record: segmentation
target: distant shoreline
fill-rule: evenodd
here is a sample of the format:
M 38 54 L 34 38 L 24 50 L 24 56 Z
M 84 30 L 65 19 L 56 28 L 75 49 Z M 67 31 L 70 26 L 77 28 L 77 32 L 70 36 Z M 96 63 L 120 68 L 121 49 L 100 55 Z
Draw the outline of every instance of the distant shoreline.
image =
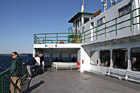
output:
M 20 53 L 19 56 L 23 56 L 28 55 L 33 53 Z M 0 56 L 10 56 L 12 54 L 0 54 Z

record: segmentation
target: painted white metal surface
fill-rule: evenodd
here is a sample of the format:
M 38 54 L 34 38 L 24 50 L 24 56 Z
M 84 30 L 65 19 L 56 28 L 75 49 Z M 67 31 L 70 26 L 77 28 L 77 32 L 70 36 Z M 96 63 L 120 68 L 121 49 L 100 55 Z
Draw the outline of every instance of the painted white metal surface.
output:
M 34 44 L 34 48 L 80 48 L 81 46 L 81 44 Z
M 139 24 L 137 25 L 132 26 L 132 30 L 131 32 L 131 27 L 128 27 L 124 29 L 120 29 L 119 28 L 130 25 L 130 21 L 128 21 L 117 25 L 117 29 L 119 29 L 117 32 L 117 36 L 116 33 L 116 31 L 109 33 L 108 32 L 113 29 L 115 30 L 116 29 L 116 25 L 114 25 L 114 26 L 107 29 L 106 29 L 106 33 L 108 34 L 101 35 L 96 38 L 96 37 L 96 33 L 94 33 L 94 37 L 95 36 L 93 39 L 91 36 L 93 36 L 93 34 L 92 33 L 87 33 L 85 34 L 90 34 L 85 37 L 86 38 L 88 38 L 88 39 L 83 40 L 82 43 L 83 45 L 88 44 L 96 43 L 101 42 L 107 41 L 109 40 L 118 39 L 131 36 L 139 35 L 140 33 L 139 28 Z M 116 5 L 112 7 L 105 12 L 102 13 L 86 23 L 87 24 L 82 24 L 79 28 L 78 26 L 78 30 L 82 33 L 82 31 L 83 27 L 85 32 L 86 31 L 92 28 L 90 26 L 93 21 L 94 23 L 94 27 L 95 27 L 97 26 L 97 21 L 102 18 L 105 17 L 105 20 L 106 22 L 111 20 L 115 18 L 117 18 L 117 23 L 124 21 L 122 20 L 126 20 L 132 17 L 130 17 L 130 14 L 129 14 L 122 17 L 119 17 L 118 10 L 131 2 L 131 0 L 124 0 L 122 1 Z M 138 10 L 134 12 L 133 11 L 133 15 L 134 17 L 139 15 L 139 10 L 137 8 L 139 7 L 138 1 L 137 0 L 133 0 L 134 2 L 132 4 L 132 10 L 136 9 Z M 115 24 L 116 20 L 113 21 L 108 23 L 107 22 L 106 27 L 107 27 L 113 24 Z M 134 23 L 138 23 L 139 21 L 139 17 L 135 18 L 133 20 Z M 103 26 L 98 27 L 98 30 L 103 29 L 105 26 L 105 24 L 101 25 Z M 105 32 L 105 30 L 103 32 L 103 30 L 97 33 L 98 34 L 103 34 L 101 33 Z M 96 32 L 96 29 L 97 28 L 94 28 L 93 31 L 91 30 L 92 31 L 90 32 Z M 89 37 L 91 37 L 90 39 Z M 84 36 L 83 37 L 84 39 Z

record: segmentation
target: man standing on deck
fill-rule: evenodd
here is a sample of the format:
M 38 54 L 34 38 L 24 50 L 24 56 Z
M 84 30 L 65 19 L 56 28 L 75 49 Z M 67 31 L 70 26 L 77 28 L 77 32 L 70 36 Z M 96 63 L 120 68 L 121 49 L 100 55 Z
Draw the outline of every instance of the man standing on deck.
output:
M 42 54 L 40 54 L 40 61 L 41 71 L 44 72 L 44 55 Z
M 12 59 L 12 65 L 10 70 L 11 76 L 11 80 L 10 87 L 11 93 L 15 93 L 16 90 L 16 93 L 20 93 L 21 91 L 21 80 L 20 80 L 22 76 L 22 59 L 20 59 L 17 52 L 12 52 L 12 57 L 13 61 Z
M 29 56 L 26 63 L 25 63 L 27 66 L 28 75 L 29 75 L 28 79 L 31 79 L 33 77 L 32 72 L 32 67 L 36 62 L 35 58 L 30 54 L 27 56 Z

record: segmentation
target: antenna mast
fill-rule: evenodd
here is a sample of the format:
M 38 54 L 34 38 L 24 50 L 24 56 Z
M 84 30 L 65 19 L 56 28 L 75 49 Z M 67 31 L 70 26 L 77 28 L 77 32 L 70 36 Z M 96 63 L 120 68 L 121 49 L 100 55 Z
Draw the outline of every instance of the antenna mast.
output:
M 81 8 L 81 12 L 84 12 L 84 0 L 83 1 L 83 3 Z
M 112 6 L 117 4 L 117 0 L 111 1 L 113 0 L 110 0 Z
M 101 3 L 102 1 L 104 8 L 104 12 L 107 8 L 107 0 L 106 1 L 105 3 L 104 0 L 101 0 Z

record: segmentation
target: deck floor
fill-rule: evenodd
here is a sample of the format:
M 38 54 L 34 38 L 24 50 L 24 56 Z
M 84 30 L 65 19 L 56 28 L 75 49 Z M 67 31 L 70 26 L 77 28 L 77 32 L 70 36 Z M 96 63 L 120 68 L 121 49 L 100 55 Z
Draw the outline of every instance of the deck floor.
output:
M 115 78 L 112 78 L 110 77 L 97 74 L 91 74 L 89 73 L 81 74 L 77 71 L 67 71 L 62 70 L 64 71 L 48 71 L 44 73 L 41 75 L 39 75 L 32 79 L 30 86 L 29 93 L 140 93 L 140 84 L 138 84 L 126 81 L 119 80 Z

